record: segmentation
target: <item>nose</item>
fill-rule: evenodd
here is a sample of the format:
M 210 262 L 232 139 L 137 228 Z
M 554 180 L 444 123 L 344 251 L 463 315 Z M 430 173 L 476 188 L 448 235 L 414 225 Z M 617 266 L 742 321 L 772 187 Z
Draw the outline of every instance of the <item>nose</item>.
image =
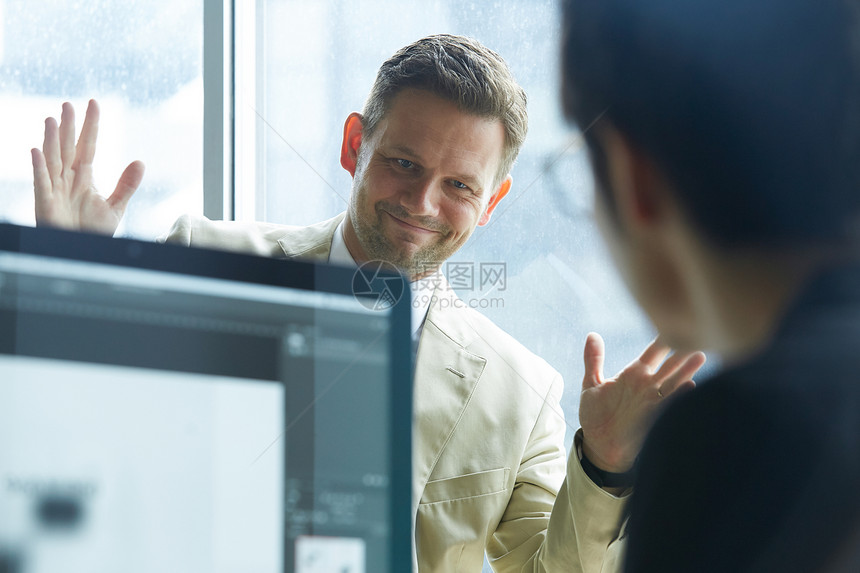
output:
M 400 203 L 412 216 L 421 217 L 435 217 L 439 212 L 439 203 L 442 191 L 439 183 L 432 178 L 428 177 L 413 181 L 412 184 L 403 190 L 400 195 Z

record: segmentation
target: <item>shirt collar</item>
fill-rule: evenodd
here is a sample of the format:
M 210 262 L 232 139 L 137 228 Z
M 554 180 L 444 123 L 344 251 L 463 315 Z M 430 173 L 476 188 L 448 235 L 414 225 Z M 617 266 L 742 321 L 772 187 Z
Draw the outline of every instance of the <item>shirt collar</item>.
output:
M 348 250 L 343 237 L 344 219 L 338 225 L 333 236 L 328 262 L 345 266 L 358 268 L 357 264 Z

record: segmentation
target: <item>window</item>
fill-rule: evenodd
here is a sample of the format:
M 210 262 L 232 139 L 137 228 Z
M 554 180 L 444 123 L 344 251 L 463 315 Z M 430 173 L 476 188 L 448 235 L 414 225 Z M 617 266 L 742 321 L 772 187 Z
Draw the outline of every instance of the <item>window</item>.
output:
M 34 224 L 31 165 L 28 150 L 42 145 L 44 121 L 47 116 L 59 117 L 63 100 L 74 103 L 78 130 L 82 124 L 88 99 L 96 98 L 102 107 L 99 142 L 94 169 L 98 189 L 109 195 L 124 167 L 137 158 L 145 162 L 148 170 L 119 230 L 119 234 L 150 239 L 166 231 L 179 213 L 203 211 L 203 0 L 90 1 L 44 0 L 37 4 L 26 0 L 0 0 L 0 119 L 5 133 L 0 146 L 0 220 L 22 224 Z

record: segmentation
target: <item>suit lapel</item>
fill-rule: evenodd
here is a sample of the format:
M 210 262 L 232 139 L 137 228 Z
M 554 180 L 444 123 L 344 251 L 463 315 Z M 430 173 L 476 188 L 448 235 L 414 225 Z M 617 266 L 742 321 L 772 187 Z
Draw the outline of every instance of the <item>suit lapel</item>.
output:
M 434 292 L 433 299 L 422 332 L 416 362 L 413 403 L 413 508 L 416 512 L 427 482 L 452 435 L 468 404 L 486 365 L 486 359 L 468 351 L 467 347 L 474 335 L 461 310 L 455 307 L 455 301 L 460 301 L 443 278 Z

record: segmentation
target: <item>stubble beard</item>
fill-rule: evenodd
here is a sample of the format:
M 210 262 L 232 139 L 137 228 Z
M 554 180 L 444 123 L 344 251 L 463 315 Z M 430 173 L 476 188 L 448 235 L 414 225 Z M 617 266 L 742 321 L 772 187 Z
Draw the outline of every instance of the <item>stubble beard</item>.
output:
M 382 218 L 392 214 L 403 219 L 411 219 L 403 208 L 381 200 L 373 205 L 374 216 L 366 218 L 361 215 L 367 212 L 367 205 L 363 204 L 364 195 L 357 190 L 358 198 L 350 203 L 350 216 L 357 238 L 368 259 L 386 262 L 412 278 L 426 275 L 440 267 L 443 262 L 458 249 L 446 245 L 443 241 L 451 233 L 436 224 L 432 224 L 428 221 L 422 221 L 422 224 L 439 232 L 441 240 L 421 247 L 416 251 L 409 253 L 397 247 L 386 237 Z

